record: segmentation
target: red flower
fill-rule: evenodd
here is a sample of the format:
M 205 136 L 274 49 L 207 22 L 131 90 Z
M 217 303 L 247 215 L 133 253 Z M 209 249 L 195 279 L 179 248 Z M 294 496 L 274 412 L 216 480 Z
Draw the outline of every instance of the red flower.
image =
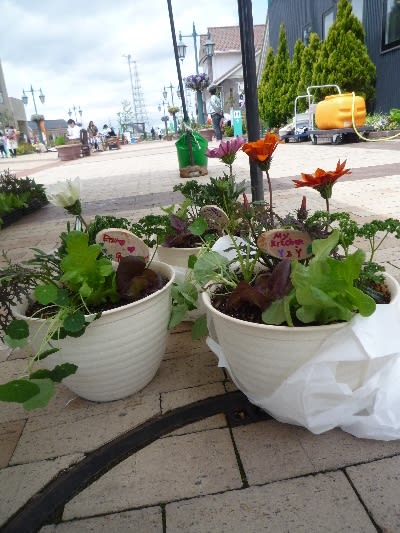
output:
M 241 149 L 253 160 L 259 165 L 262 170 L 269 170 L 270 165 L 273 152 L 274 152 L 278 144 L 280 143 L 279 136 L 273 133 L 266 133 L 265 138 L 257 141 L 245 143 Z
M 301 173 L 301 180 L 292 180 L 295 184 L 296 188 L 301 187 L 311 187 L 319 191 L 322 197 L 326 199 L 331 197 L 333 184 L 343 175 L 352 173 L 350 169 L 345 169 L 346 161 L 345 159 L 342 164 L 339 159 L 335 171 L 324 171 L 323 169 L 317 168 L 314 174 L 309 174 Z

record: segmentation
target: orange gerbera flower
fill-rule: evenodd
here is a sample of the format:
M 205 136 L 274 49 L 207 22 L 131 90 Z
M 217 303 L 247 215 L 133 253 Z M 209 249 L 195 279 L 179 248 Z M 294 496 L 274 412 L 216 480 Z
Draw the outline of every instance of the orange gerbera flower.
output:
M 335 182 L 343 175 L 352 173 L 350 169 L 345 169 L 346 161 L 345 159 L 342 164 L 339 159 L 335 171 L 327 171 L 317 168 L 314 174 L 301 173 L 301 180 L 292 180 L 295 184 L 296 188 L 301 187 L 311 187 L 319 191 L 322 197 L 326 199 L 330 198 L 332 193 L 332 188 Z
M 245 143 L 241 149 L 253 160 L 259 165 L 261 169 L 267 171 L 270 166 L 272 155 L 280 141 L 279 136 L 273 133 L 266 133 L 265 138 L 256 141 Z

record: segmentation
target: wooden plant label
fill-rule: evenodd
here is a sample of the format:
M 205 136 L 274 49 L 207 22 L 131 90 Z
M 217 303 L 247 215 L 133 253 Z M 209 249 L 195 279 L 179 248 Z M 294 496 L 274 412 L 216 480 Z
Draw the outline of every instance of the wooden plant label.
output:
M 209 229 L 213 229 L 221 232 L 227 225 L 229 221 L 228 215 L 226 214 L 224 210 L 215 205 L 205 205 L 200 210 L 200 214 L 207 222 Z
M 143 240 L 127 230 L 116 228 L 110 228 L 99 231 L 96 237 L 96 242 L 104 244 L 105 248 L 110 255 L 112 255 L 112 259 L 118 262 L 122 259 L 122 257 L 130 255 L 143 257 L 147 262 L 149 258 L 149 248 L 143 241 Z
M 261 251 L 280 259 L 285 259 L 285 258 L 301 260 L 311 256 L 312 252 L 311 246 L 312 240 L 309 234 L 303 231 L 286 229 L 288 230 L 276 229 L 278 230 L 272 230 L 262 233 L 257 240 L 257 245 Z

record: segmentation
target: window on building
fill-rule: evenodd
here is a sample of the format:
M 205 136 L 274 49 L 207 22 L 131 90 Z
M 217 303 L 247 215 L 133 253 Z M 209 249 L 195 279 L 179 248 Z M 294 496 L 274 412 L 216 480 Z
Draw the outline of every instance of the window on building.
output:
M 0 104 L 3 104 L 4 103 L 4 99 L 2 91 L 0 91 Z
M 327 11 L 322 15 L 323 19 L 323 39 L 325 40 L 327 37 L 329 30 L 332 25 L 334 21 L 334 15 L 333 8 L 328 11 Z
M 351 1 L 352 5 L 352 11 L 355 16 L 361 21 L 359 22 L 363 22 L 363 10 L 364 0 L 353 0 Z
M 382 38 L 382 49 L 385 50 L 398 46 L 400 46 L 400 0 L 384 0 Z

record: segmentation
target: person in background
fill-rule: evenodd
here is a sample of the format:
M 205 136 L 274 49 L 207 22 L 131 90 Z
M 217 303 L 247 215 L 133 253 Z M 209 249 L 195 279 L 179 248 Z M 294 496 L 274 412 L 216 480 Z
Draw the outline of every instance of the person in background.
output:
M 152 140 L 155 140 L 155 135 L 156 133 L 153 126 L 150 131 L 151 131 Z
M 81 128 L 77 125 L 73 119 L 69 119 L 67 122 L 68 126 L 68 129 L 67 136 L 69 140 L 80 140 L 80 132 Z
M 94 150 L 98 151 L 99 149 L 98 142 L 97 138 L 98 130 L 97 126 L 92 122 L 94 121 L 90 121 L 87 130 L 89 138 L 89 142 Z
M 0 133 L 0 147 L 1 157 L 4 158 L 8 158 L 9 156 L 8 148 L 7 143 L 7 139 L 3 132 L 1 130 Z
M 107 137 L 117 136 L 114 130 L 110 125 L 109 127 L 106 123 L 105 125 L 104 123 L 102 133 Z
M 7 139 L 7 144 L 8 150 L 11 156 L 12 157 L 16 157 L 17 155 L 16 151 L 18 143 L 17 142 L 17 134 L 16 130 L 13 126 L 7 125 L 5 129 L 5 135 Z
M 209 86 L 209 92 L 211 96 L 208 105 L 208 112 L 211 116 L 213 127 L 215 131 L 216 139 L 218 140 L 222 140 L 222 136 L 221 125 L 223 122 L 224 115 L 222 107 L 221 100 L 217 95 L 215 86 Z

